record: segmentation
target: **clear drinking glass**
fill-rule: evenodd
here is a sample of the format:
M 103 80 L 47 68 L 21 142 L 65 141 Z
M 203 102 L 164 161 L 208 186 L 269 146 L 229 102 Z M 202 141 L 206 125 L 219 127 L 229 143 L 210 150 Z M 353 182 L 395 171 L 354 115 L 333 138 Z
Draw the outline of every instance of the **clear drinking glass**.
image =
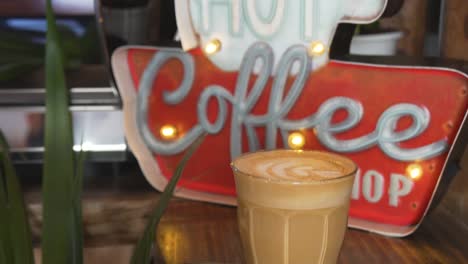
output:
M 238 221 L 244 251 L 247 263 L 252 264 L 271 264 L 280 263 L 285 264 L 336 263 L 341 247 L 347 225 L 348 213 L 351 192 L 357 167 L 354 162 L 347 158 L 334 154 L 316 151 L 275 150 L 246 154 L 234 160 L 232 166 L 234 172 L 238 199 Z

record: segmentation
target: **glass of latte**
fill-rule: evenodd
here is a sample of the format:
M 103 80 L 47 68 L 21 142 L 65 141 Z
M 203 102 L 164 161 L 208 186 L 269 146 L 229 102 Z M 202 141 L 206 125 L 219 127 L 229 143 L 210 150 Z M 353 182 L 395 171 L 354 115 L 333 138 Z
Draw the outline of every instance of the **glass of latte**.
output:
M 311 151 L 274 150 L 247 154 L 241 156 L 233 161 L 231 165 L 234 171 L 238 201 L 238 221 L 246 262 L 250 264 L 287 264 L 336 263 L 346 230 L 351 191 L 357 167 L 353 161 L 342 156 L 325 152 Z

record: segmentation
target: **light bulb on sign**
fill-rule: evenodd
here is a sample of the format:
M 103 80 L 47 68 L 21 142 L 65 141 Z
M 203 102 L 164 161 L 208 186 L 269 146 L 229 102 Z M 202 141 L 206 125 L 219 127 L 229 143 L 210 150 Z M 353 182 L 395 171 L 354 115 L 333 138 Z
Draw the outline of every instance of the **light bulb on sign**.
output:
M 312 56 L 318 56 L 322 55 L 326 52 L 327 48 L 326 45 L 319 41 L 315 41 L 317 42 L 312 42 L 309 47 L 309 54 Z
M 421 165 L 414 163 L 415 164 L 410 164 L 406 169 L 407 174 L 411 179 L 416 180 L 421 178 L 423 174 L 423 170 Z
M 160 134 L 163 139 L 170 140 L 176 138 L 178 133 L 177 129 L 174 126 L 170 125 L 164 125 L 160 130 Z
M 302 133 L 297 132 L 293 132 L 295 133 L 290 134 L 288 138 L 288 144 L 291 149 L 298 150 L 303 148 L 306 142 L 305 137 Z
M 209 55 L 212 55 L 220 51 L 222 46 L 221 41 L 217 39 L 213 39 L 206 44 L 204 48 L 204 52 Z

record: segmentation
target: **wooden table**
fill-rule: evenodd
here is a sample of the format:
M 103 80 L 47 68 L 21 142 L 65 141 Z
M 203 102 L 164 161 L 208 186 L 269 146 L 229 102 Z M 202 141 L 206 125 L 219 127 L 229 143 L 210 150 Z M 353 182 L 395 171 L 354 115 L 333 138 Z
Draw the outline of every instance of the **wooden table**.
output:
M 160 247 L 160 259 L 164 259 L 169 263 L 243 263 L 243 259 L 236 219 L 236 210 L 232 208 L 185 201 L 179 201 L 173 203 L 170 209 L 160 225 L 158 235 L 158 240 Z M 378 235 L 351 229 L 347 232 L 340 257 L 338 263 L 468 263 L 468 232 L 459 224 L 452 221 L 450 216 L 440 207 L 427 219 L 415 234 L 405 239 L 389 238 Z
M 235 208 L 179 199 L 174 199 L 159 226 L 157 238 L 159 246 L 155 263 L 243 263 L 243 258 L 237 225 Z M 338 263 L 445 263 L 468 263 L 468 229 L 453 218 L 443 206 L 439 206 L 424 222 L 418 231 L 413 235 L 405 239 L 389 238 L 356 230 L 349 229 L 347 233 Z M 85 199 L 84 211 L 86 242 L 89 261 L 84 263 L 128 263 L 131 247 L 143 230 L 147 217 L 160 195 L 153 190 L 140 191 L 87 192 Z M 40 203 L 31 202 L 30 208 L 34 216 L 32 221 L 34 225 L 33 231 L 37 237 L 40 225 Z M 99 254 L 94 251 L 100 248 L 107 248 Z M 28 200 L 35 200 L 34 195 L 30 194 Z
M 137 165 L 133 163 L 114 168 L 95 169 L 85 180 L 83 211 L 85 231 L 85 264 L 99 263 L 128 264 L 133 246 L 144 230 L 147 219 L 158 200 L 160 194 L 151 188 L 139 170 Z M 348 228 L 338 263 L 366 264 L 370 263 L 449 264 L 468 263 L 468 222 L 465 216 L 467 203 L 461 204 L 468 196 L 468 147 L 460 164 L 461 170 L 452 183 L 445 197 L 439 205 L 424 221 L 419 229 L 412 235 L 406 238 L 390 238 Z M 155 263 L 244 263 L 236 219 L 236 208 L 178 199 L 173 199 L 169 208 L 158 227 L 157 241 L 159 251 L 155 253 Z M 41 204 L 38 189 L 40 182 L 37 180 L 25 185 L 26 197 L 31 215 L 32 229 L 36 242 L 39 242 L 41 223 Z M 109 175 L 112 171 L 119 171 L 117 176 Z M 41 171 L 30 167 L 27 171 Z M 38 257 L 40 252 L 36 250 Z

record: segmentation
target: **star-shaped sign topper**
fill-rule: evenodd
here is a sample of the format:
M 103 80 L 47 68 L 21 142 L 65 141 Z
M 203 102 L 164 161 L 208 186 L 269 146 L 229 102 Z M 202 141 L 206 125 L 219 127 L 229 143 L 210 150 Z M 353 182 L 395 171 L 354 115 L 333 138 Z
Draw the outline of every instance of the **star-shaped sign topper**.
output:
M 329 57 L 329 47 L 339 23 L 351 23 L 360 24 L 373 22 L 381 16 L 388 0 L 262 0 L 175 0 L 177 22 L 181 40 L 184 50 L 190 50 L 196 48 L 202 48 L 214 64 L 225 71 L 234 71 L 239 70 L 243 56 L 252 44 L 259 41 L 270 43 L 276 57 L 281 57 L 291 46 L 299 44 L 306 46 L 310 55 L 314 57 L 313 68 L 317 69 L 326 64 Z

